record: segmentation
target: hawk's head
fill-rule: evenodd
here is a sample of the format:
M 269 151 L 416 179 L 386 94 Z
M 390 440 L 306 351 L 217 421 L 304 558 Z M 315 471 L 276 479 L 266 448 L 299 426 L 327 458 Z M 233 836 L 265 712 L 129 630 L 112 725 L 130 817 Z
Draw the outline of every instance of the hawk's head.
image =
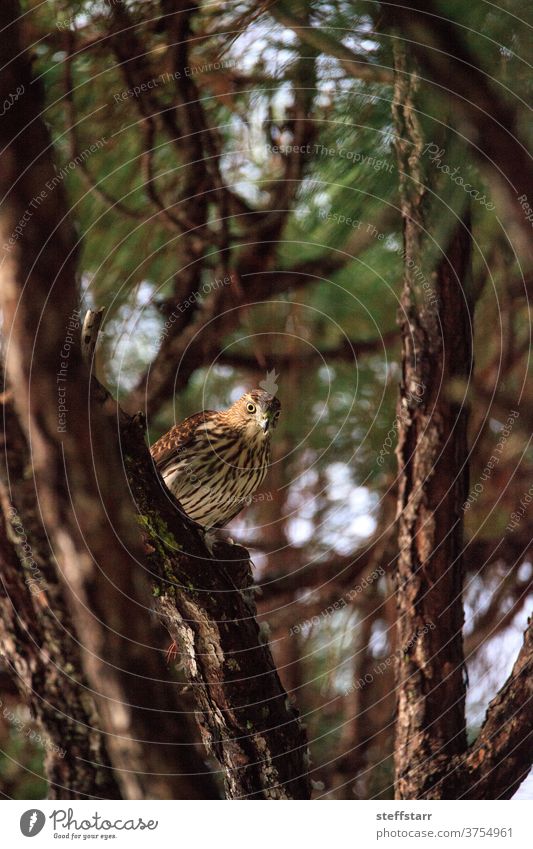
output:
M 227 412 L 228 421 L 235 427 L 245 431 L 251 436 L 261 434 L 265 436 L 269 434 L 271 428 L 275 428 L 279 418 L 281 405 L 278 398 L 261 389 L 254 389 L 239 398 Z

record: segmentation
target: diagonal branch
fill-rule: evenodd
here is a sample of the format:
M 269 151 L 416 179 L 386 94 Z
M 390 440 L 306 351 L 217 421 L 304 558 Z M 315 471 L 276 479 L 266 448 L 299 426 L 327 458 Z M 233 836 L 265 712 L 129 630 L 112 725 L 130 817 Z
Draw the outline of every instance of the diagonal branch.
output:
M 383 83 L 393 85 L 393 74 L 391 70 L 382 66 L 372 64 L 364 54 L 356 53 L 344 45 L 341 40 L 333 37 L 324 29 L 319 29 L 302 20 L 291 10 L 288 3 L 278 0 L 268 5 L 268 10 L 272 17 L 284 26 L 294 31 L 300 40 L 317 51 L 336 58 L 343 69 L 349 76 L 368 82 Z
M 529 772 L 533 763 L 533 618 L 530 618 L 519 654 L 509 677 L 488 707 L 485 719 L 479 734 L 464 756 L 455 759 L 451 762 L 449 771 L 439 784 L 443 792 L 442 798 L 451 798 L 447 793 L 448 784 L 452 787 L 453 798 L 468 799 L 508 799 L 512 797 Z
M 220 347 L 219 340 L 239 327 L 243 308 L 295 289 L 323 282 L 365 251 L 375 240 L 374 230 L 382 232 L 396 222 L 397 212 L 393 207 L 386 207 L 373 226 L 352 233 L 343 249 L 330 251 L 318 260 L 307 260 L 287 269 L 278 269 L 275 274 L 264 275 L 265 261 L 264 252 L 271 246 L 262 244 L 262 250 L 251 251 L 248 258 L 240 257 L 237 269 L 231 276 L 229 283 L 214 291 L 196 313 L 194 321 L 187 323 L 185 331 L 183 323 L 177 322 L 168 328 L 155 359 L 127 399 L 127 410 L 144 408 L 150 418 L 176 391 L 185 387 L 192 373 L 218 356 Z M 182 315 L 190 317 L 190 309 Z
M 398 331 L 394 329 L 384 333 L 375 339 L 353 341 L 347 339 L 334 348 L 324 350 L 314 349 L 310 351 L 272 354 L 267 358 L 266 368 L 286 369 L 295 361 L 303 364 L 308 364 L 320 362 L 330 363 L 335 361 L 355 364 L 358 357 L 369 354 L 382 353 L 387 345 L 393 344 L 399 337 Z M 227 351 L 217 358 L 217 363 L 243 369 L 256 370 L 258 365 L 256 358 L 245 353 Z

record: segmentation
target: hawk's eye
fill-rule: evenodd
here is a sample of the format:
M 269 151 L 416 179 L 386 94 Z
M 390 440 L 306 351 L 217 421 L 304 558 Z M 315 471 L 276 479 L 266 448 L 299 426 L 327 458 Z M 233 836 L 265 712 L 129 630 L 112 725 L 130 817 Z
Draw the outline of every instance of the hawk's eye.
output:
M 256 405 L 251 402 L 250 401 L 247 405 L 247 411 L 251 414 L 255 413 L 256 411 Z

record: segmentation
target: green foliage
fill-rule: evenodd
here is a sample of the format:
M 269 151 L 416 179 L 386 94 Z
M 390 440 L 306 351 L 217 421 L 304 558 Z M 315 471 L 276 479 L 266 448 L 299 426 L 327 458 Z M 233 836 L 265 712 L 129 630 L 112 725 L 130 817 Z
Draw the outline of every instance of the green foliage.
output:
M 14 727 L 8 725 L 5 727 L 6 735 L 2 734 L 2 744 L 0 754 L 0 785 L 4 793 L 11 798 L 20 799 L 41 799 L 46 796 L 47 788 L 43 767 L 44 755 L 43 749 L 30 741 L 27 737 Z

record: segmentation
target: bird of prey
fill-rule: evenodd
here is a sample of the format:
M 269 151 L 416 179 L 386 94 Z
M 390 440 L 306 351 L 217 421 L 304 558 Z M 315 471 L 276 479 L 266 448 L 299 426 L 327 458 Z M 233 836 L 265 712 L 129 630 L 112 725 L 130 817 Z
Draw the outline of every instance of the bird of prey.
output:
M 265 478 L 271 455 L 271 430 L 275 428 L 280 414 L 280 402 L 276 397 L 261 389 L 254 389 L 241 397 L 229 409 L 222 411 L 206 410 L 193 415 L 174 427 L 152 446 L 151 452 L 157 468 L 166 484 L 179 501 L 187 515 L 208 531 L 222 528 L 241 511 Z

